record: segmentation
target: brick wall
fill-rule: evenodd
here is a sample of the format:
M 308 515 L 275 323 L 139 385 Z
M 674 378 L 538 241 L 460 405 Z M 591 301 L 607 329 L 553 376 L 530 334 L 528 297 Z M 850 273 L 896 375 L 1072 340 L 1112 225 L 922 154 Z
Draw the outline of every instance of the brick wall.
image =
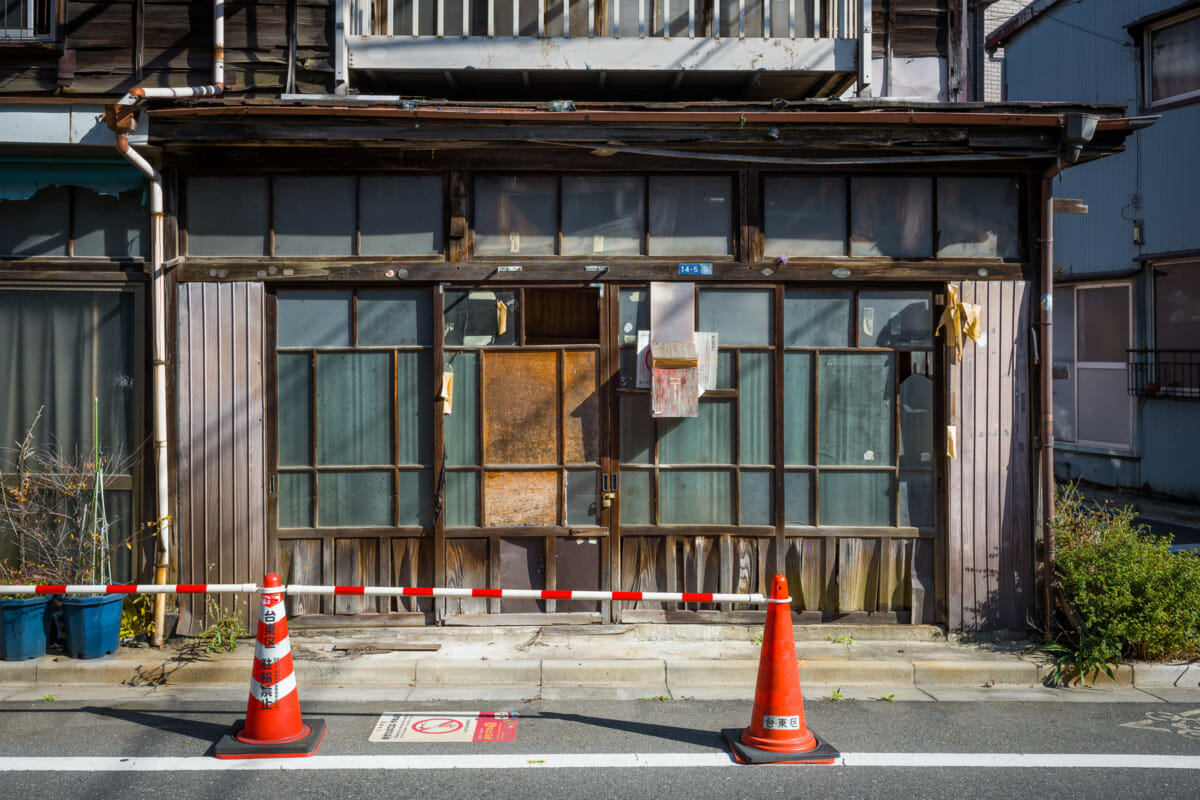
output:
M 989 53 L 983 46 L 988 35 L 1028 5 L 1032 0 L 998 0 L 984 10 L 981 23 L 977 25 L 975 40 L 977 50 L 974 63 L 981 66 L 976 76 L 975 83 L 976 99 L 991 102 L 1004 101 L 1004 47 Z

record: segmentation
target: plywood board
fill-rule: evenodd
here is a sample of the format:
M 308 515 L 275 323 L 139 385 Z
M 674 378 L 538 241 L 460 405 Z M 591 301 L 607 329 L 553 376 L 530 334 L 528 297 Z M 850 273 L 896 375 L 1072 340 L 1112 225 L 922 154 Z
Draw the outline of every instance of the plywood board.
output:
M 486 352 L 483 356 L 483 384 L 484 394 L 483 423 L 484 459 L 486 464 L 559 464 L 558 372 L 556 352 L 537 351 L 533 352 Z
M 599 400 L 597 390 L 597 351 L 565 351 L 563 355 L 563 456 L 565 463 L 599 463 Z
M 534 526 L 551 526 L 559 524 L 559 473 L 548 471 L 491 472 L 485 472 L 485 498 L 483 524 L 488 527 Z

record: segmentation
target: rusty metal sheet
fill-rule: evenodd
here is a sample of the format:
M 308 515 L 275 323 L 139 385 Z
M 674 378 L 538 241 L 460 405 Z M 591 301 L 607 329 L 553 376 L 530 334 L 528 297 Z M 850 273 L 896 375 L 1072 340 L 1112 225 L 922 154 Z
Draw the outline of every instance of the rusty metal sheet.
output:
M 558 383 L 557 352 L 533 352 L 486 352 L 483 357 L 484 406 L 483 418 L 484 464 L 559 464 Z
M 517 472 L 485 472 L 485 492 L 484 525 L 489 527 L 512 526 L 542 526 L 559 524 L 559 501 L 560 495 L 558 473 L 550 471 L 542 472 L 521 471 Z
M 569 463 L 597 463 L 599 459 L 599 409 L 597 389 L 596 351 L 569 351 L 564 353 L 563 426 L 564 448 L 564 462 Z

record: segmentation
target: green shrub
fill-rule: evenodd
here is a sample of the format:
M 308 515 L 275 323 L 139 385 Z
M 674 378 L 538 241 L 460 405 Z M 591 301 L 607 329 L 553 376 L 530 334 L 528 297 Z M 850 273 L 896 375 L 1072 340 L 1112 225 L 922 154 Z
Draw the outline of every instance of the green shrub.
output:
M 1151 536 L 1133 522 L 1134 513 L 1130 508 L 1096 507 L 1086 504 L 1071 487 L 1058 493 L 1054 524 L 1057 546 L 1056 574 L 1067 600 L 1077 614 L 1080 627 L 1068 647 L 1075 652 L 1067 659 L 1084 674 L 1127 656 L 1153 660 L 1195 657 L 1200 651 L 1200 555 L 1170 552 L 1171 539 Z

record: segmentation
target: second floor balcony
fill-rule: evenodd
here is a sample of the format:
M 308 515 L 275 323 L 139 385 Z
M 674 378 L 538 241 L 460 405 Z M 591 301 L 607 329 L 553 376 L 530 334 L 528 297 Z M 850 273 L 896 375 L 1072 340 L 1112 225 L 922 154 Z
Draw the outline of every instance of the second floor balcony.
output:
M 715 97 L 780 97 L 794 99 L 837 97 L 854 87 L 860 96 L 870 96 L 871 0 L 339 0 L 338 83 L 359 92 L 398 90 L 407 93 L 487 96 L 491 92 L 560 96 Z

